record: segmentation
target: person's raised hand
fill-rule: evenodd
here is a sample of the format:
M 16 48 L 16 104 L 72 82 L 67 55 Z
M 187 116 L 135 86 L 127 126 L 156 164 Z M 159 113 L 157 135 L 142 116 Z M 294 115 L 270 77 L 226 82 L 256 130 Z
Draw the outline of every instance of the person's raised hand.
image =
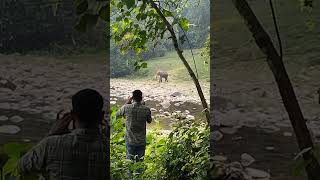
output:
M 70 112 L 64 113 L 62 117 L 59 116 L 62 114 L 63 110 L 62 110 L 57 113 L 56 120 L 52 126 L 50 130 L 48 135 L 50 136 L 55 135 L 61 135 L 69 133 L 71 131 L 68 128 L 68 127 L 72 120 L 72 117 Z

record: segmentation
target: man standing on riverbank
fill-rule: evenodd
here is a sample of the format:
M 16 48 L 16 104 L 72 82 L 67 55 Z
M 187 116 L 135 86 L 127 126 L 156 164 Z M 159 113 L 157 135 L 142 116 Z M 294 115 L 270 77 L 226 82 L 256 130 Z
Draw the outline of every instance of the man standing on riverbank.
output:
M 142 160 L 144 156 L 145 152 L 146 144 L 146 122 L 151 123 L 152 119 L 151 114 L 151 110 L 142 103 L 142 92 L 139 90 L 134 90 L 131 97 L 129 97 L 125 105 L 121 107 L 119 111 L 116 114 L 117 117 L 126 116 L 126 133 L 125 137 L 126 145 L 126 149 L 127 159 L 138 161 Z M 141 174 L 141 171 L 137 172 Z
M 42 173 L 46 177 L 53 180 L 108 180 L 110 176 L 108 173 L 107 150 L 106 141 L 103 141 L 100 124 L 102 123 L 104 115 L 103 106 L 103 98 L 97 91 L 90 89 L 85 89 L 76 93 L 72 98 L 72 111 L 64 115 L 61 119 L 57 117 L 57 120 L 50 131 L 49 136 L 45 138 L 18 161 L 17 168 L 19 175 L 27 175 L 31 173 Z M 67 129 L 71 121 L 74 128 L 71 130 Z

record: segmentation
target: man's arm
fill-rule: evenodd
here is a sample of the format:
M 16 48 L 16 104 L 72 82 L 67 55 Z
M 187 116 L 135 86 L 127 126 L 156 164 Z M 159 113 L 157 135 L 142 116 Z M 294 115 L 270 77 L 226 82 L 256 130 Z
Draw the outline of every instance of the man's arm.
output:
M 119 117 L 123 117 L 125 114 L 125 105 L 123 106 L 117 111 L 116 115 L 117 119 Z
M 41 172 L 45 166 L 46 152 L 47 137 L 38 144 L 29 151 L 24 155 L 20 158 L 17 164 L 17 170 L 19 174 L 24 175 L 28 174 L 33 173 Z
M 151 123 L 152 121 L 151 111 L 152 110 L 148 109 L 147 120 L 148 123 Z

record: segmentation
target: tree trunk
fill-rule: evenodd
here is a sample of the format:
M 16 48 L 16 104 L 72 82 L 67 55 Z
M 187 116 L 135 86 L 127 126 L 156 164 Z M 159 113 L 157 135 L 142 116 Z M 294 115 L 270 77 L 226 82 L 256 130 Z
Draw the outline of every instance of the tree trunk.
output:
M 308 129 L 293 88 L 281 57 L 280 57 L 273 44 L 269 36 L 263 28 L 254 14 L 246 0 L 233 0 L 233 3 L 240 14 L 245 21 L 247 26 L 251 32 L 258 46 L 267 57 L 267 61 L 277 83 L 280 94 L 294 130 L 298 143 L 300 150 L 302 150 L 309 147 L 313 148 L 313 143 Z M 306 171 L 308 175 L 309 180 L 319 180 L 320 176 L 320 168 L 319 163 L 312 153 L 312 151 L 309 151 L 305 153 L 304 152 L 303 157 L 305 161 L 312 161 L 306 167 Z
M 151 6 L 156 10 L 159 15 L 166 25 L 166 26 L 172 37 L 173 44 L 178 55 L 181 60 L 186 68 L 195 85 L 199 96 L 201 100 L 202 106 L 203 106 L 206 117 L 209 126 L 210 124 L 210 116 L 208 106 L 205 98 L 200 85 L 199 81 L 195 75 L 195 74 L 185 58 L 183 54 L 183 52 L 179 46 L 179 45 L 176 34 L 175 33 L 172 26 L 167 20 L 165 16 L 164 16 L 162 12 L 156 4 L 152 1 L 150 1 Z

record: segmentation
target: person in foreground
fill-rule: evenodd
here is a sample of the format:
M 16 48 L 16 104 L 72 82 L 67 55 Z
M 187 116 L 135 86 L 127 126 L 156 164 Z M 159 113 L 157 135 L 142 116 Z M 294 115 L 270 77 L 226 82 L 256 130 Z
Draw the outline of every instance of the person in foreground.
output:
M 142 160 L 145 154 L 146 144 L 146 122 L 151 123 L 152 120 L 150 108 L 146 107 L 142 101 L 142 92 L 139 90 L 134 90 L 131 97 L 129 97 L 125 105 L 122 106 L 116 114 L 117 118 L 118 117 L 126 116 L 126 132 L 125 136 L 126 148 L 126 153 L 127 159 L 129 159 L 137 162 Z M 141 173 L 140 169 L 137 173 Z M 130 174 L 129 172 L 129 176 L 131 176 Z
M 76 93 L 72 98 L 72 108 L 71 112 L 66 114 L 60 119 L 58 114 L 57 120 L 49 132 L 49 136 L 45 138 L 37 145 L 23 156 L 17 163 L 17 170 L 20 175 L 25 175 L 37 173 L 42 173 L 45 178 L 56 180 L 104 180 L 109 179 L 107 172 L 107 151 L 105 147 L 105 143 L 102 139 L 102 134 L 100 126 L 104 116 L 103 105 L 103 98 L 97 91 L 90 89 L 85 89 Z M 73 129 L 68 131 L 68 125 L 73 123 Z

